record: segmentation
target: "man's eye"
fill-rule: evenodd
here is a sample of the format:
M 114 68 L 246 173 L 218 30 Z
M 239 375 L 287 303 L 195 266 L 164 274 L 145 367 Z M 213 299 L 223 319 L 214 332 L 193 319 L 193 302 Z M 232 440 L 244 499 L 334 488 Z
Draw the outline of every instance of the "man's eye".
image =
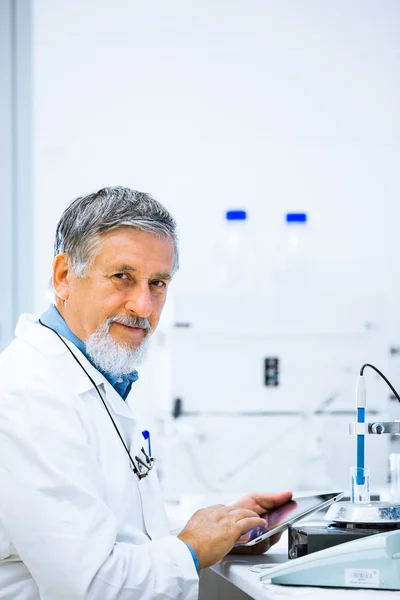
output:
M 152 285 L 158 288 L 161 288 L 166 287 L 166 283 L 164 281 L 160 280 L 154 280 L 156 281 L 152 281 Z
M 113 276 L 121 280 L 129 278 L 127 277 L 129 276 L 125 273 L 118 273 Z

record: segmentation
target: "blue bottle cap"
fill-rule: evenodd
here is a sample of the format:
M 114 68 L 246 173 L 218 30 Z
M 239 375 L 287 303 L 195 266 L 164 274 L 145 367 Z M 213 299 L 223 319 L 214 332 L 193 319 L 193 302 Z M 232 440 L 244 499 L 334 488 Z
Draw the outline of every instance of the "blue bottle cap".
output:
M 287 213 L 286 216 L 286 222 L 289 223 L 306 223 L 307 221 L 307 214 L 305 213 Z
M 229 220 L 246 220 L 247 216 L 247 215 L 246 211 L 242 210 L 228 210 L 230 211 L 226 211 L 226 219 Z

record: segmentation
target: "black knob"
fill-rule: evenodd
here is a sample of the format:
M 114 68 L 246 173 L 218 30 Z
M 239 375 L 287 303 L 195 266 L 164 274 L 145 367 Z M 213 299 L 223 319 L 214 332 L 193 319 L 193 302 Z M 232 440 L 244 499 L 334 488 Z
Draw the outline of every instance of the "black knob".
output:
M 180 398 L 176 398 L 173 403 L 172 415 L 174 419 L 175 419 L 179 418 L 182 414 L 183 410 L 183 403 L 181 399 Z

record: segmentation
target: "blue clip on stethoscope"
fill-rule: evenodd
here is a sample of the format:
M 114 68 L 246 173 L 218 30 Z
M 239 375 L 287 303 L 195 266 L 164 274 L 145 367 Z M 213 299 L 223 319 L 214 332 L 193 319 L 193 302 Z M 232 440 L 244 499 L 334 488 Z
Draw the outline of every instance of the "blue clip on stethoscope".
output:
M 142 434 L 145 440 L 148 440 L 148 454 L 142 446 L 140 453 L 133 459 L 127 446 L 116 424 L 98 387 L 90 375 L 74 353 L 58 332 L 52 328 L 46 325 L 39 319 L 40 324 L 55 333 L 62 342 L 85 373 L 95 388 L 103 404 L 114 427 L 128 456 L 130 463 L 130 468 L 138 478 L 140 480 L 147 476 L 152 469 L 153 468 L 155 459 L 151 455 L 151 451 L 150 434 L 148 430 L 143 431 Z

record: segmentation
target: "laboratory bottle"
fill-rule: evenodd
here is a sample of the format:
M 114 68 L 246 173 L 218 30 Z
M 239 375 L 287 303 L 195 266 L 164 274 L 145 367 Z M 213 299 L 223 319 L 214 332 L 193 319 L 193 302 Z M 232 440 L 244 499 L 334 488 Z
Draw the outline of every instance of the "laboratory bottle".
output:
M 256 237 L 250 229 L 247 211 L 242 209 L 226 210 L 223 228 L 214 253 L 211 282 L 214 292 L 220 294 L 238 295 L 251 294 L 257 292 L 257 281 L 260 258 Z
M 278 242 L 276 250 L 272 275 L 271 284 L 274 289 L 272 291 L 284 293 L 295 293 L 310 285 L 311 278 L 309 248 L 309 240 L 308 221 L 307 214 L 303 212 L 298 212 L 294 213 L 287 213 L 285 216 L 283 233 L 281 238 Z

